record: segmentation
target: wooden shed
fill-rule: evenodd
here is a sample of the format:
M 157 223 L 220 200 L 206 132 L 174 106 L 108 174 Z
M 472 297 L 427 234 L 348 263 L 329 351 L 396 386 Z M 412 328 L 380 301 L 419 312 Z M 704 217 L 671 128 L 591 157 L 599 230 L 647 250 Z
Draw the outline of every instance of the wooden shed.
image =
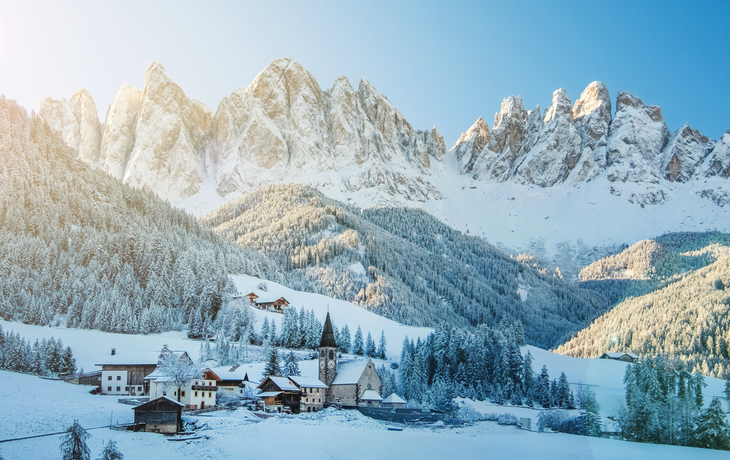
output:
M 174 434 L 182 430 L 182 420 L 181 413 L 185 405 L 167 397 L 163 396 L 133 408 L 135 415 L 135 424 L 145 424 L 144 431 L 161 433 L 166 434 Z

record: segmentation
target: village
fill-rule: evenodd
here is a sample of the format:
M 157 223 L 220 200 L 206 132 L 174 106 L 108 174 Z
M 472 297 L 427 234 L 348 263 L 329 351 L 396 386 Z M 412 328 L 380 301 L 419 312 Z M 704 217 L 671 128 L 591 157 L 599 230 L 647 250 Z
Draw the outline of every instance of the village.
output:
M 230 408 L 216 403 L 220 401 L 247 401 L 251 409 L 259 409 L 266 413 L 287 413 L 318 412 L 329 406 L 339 409 L 377 408 L 381 411 L 368 413 L 386 419 L 394 419 L 398 412 L 433 417 L 418 410 L 405 409 L 406 402 L 395 393 L 381 396 L 382 384 L 372 359 L 341 362 L 331 320 L 328 312 L 317 352 L 318 375 L 265 375 L 260 381 L 250 379 L 246 367 L 239 365 L 205 368 L 198 374 L 183 375 L 196 365 L 187 351 L 163 349 L 160 353 L 118 353 L 113 347 L 105 361 L 96 364 L 102 369 L 95 372 L 96 382 L 87 374 L 85 384 L 97 383 L 99 394 L 129 397 L 119 401 L 128 404 L 140 403 L 134 407 L 134 423 L 127 426 L 129 430 L 174 434 L 183 431 L 182 413 L 201 413 Z M 272 302 L 261 309 L 279 309 L 288 307 L 288 302 L 282 298 L 280 303 Z

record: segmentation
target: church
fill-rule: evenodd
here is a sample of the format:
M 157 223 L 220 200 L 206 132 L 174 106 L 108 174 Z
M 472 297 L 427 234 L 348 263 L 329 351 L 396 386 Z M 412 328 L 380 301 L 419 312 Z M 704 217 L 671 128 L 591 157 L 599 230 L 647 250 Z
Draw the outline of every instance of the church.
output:
M 326 393 L 326 405 L 336 405 L 346 408 L 352 408 L 360 406 L 380 406 L 382 399 L 380 394 L 382 390 L 382 384 L 372 360 L 365 362 L 361 360 L 344 360 L 339 363 L 338 354 L 338 349 L 332 323 L 328 312 L 325 322 L 319 348 L 319 380 L 328 386 Z

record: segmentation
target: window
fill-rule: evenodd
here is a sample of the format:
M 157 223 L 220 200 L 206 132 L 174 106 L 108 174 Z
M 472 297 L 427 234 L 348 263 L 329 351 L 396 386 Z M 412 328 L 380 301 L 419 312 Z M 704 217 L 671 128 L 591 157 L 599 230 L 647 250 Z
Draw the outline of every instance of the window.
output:
M 183 391 L 185 390 L 181 391 L 181 397 L 185 397 L 185 391 Z
M 121 377 L 119 374 L 116 379 L 118 381 L 122 380 L 121 379 Z
M 110 386 L 108 386 L 108 391 L 112 391 L 112 387 Z
M 195 391 L 194 394 L 195 397 L 198 397 L 198 391 Z
M 195 385 L 198 385 L 198 382 L 196 380 Z
M 117 386 L 116 389 L 116 391 L 121 391 L 121 390 L 120 386 Z
M 109 382 L 110 381 L 112 380 L 112 376 L 110 374 L 108 377 Z
M 212 392 L 209 392 L 208 395 L 209 398 L 213 397 L 212 396 Z

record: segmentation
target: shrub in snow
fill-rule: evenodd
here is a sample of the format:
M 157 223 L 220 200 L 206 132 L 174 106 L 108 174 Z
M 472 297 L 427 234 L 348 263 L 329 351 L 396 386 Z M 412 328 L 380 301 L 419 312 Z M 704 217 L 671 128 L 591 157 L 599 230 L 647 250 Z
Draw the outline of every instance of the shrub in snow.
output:
M 463 403 L 458 412 L 459 419 L 469 422 L 475 422 L 482 419 L 484 416 L 480 412 L 476 411 L 472 405 L 465 403 Z
M 503 425 L 517 425 L 518 423 L 518 419 L 515 415 L 508 413 L 506 414 L 500 414 L 498 418 L 498 424 Z

